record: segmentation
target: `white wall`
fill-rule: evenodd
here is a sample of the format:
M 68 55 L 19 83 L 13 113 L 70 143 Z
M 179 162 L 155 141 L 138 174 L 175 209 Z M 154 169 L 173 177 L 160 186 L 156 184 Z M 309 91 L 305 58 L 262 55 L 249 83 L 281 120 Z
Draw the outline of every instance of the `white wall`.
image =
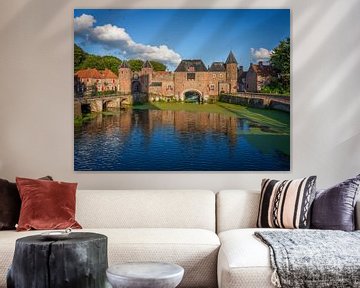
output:
M 0 177 L 12 180 L 17 176 L 37 177 L 49 174 L 58 179 L 77 182 L 82 189 L 143 188 L 207 188 L 215 190 L 227 188 L 258 188 L 263 177 L 285 178 L 300 177 L 312 174 L 318 175 L 318 187 L 325 187 L 337 181 L 360 173 L 360 1 L 356 0 L 277 0 L 209 1 L 190 0 L 152 1 L 68 0 L 19 0 L 2 2 L 0 12 Z M 292 164 L 290 173 L 235 172 L 211 173 L 194 172 L 178 173 L 148 172 L 130 173 L 124 172 L 99 173 L 73 172 L 73 8 L 141 8 L 145 7 L 182 8 L 190 7 L 223 8 L 291 8 L 292 26 L 292 121 L 291 150 Z

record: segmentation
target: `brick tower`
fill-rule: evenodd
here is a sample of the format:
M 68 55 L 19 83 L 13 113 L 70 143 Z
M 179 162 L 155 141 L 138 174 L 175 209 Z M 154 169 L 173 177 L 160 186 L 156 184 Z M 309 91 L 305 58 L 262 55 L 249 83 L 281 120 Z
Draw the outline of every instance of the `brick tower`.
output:
M 230 85 L 230 93 L 235 93 L 237 92 L 238 80 L 238 76 L 237 61 L 232 51 L 230 51 L 230 52 L 225 63 L 226 67 L 226 75 L 227 83 L 231 84 Z
M 119 92 L 122 93 L 126 94 L 131 93 L 131 82 L 132 72 L 127 62 L 127 61 L 124 60 L 120 66 L 119 69 Z
M 149 90 L 149 86 L 151 83 L 152 82 L 153 68 L 152 64 L 147 60 L 143 65 L 141 70 L 141 74 L 140 78 L 141 80 L 141 84 L 143 92 L 147 93 Z

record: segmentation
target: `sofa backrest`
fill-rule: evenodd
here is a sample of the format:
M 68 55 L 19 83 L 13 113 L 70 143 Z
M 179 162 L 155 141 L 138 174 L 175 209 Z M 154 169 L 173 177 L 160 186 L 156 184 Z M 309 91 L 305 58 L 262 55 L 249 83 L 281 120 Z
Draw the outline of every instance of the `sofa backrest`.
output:
M 255 228 L 256 226 L 258 212 L 260 199 L 260 191 L 234 190 L 224 190 L 216 193 L 217 221 L 217 233 L 229 230 L 243 228 Z M 355 209 L 355 218 L 356 230 L 360 230 L 360 200 L 358 198 Z
M 260 191 L 234 190 L 222 190 L 216 194 L 217 220 L 217 233 L 219 233 L 227 230 L 243 228 L 255 228 L 256 226 L 257 216 L 260 198 Z
M 207 190 L 78 190 L 76 196 L 76 220 L 85 228 L 197 228 L 215 231 L 215 192 Z

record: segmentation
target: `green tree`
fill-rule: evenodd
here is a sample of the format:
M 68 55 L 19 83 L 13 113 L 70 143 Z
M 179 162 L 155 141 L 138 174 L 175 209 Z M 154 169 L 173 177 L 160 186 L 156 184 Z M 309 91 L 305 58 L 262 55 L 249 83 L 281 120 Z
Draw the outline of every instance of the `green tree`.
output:
M 91 68 L 95 68 L 98 70 L 103 70 L 107 68 L 116 74 L 118 74 L 118 68 L 121 64 L 121 60 L 113 56 L 100 56 L 89 54 L 83 62 L 79 65 L 77 70 L 82 69 Z
M 154 71 L 165 71 L 167 67 L 162 63 L 155 61 L 150 61 L 150 62 L 154 69 Z
M 132 71 L 141 71 L 141 69 L 144 63 L 142 60 L 138 59 L 132 59 L 128 61 L 129 67 L 130 67 Z
M 103 56 L 102 59 L 103 62 L 105 67 L 113 72 L 117 75 L 118 75 L 118 69 L 122 62 L 121 61 L 121 60 L 114 56 Z
M 77 71 L 81 69 L 94 68 L 100 70 L 108 69 L 118 75 L 118 69 L 122 62 L 120 59 L 114 56 L 100 56 L 87 53 L 80 47 L 74 43 L 74 70 Z M 132 71 L 141 71 L 144 61 L 137 59 L 132 59 L 128 61 L 130 67 Z M 166 71 L 166 65 L 156 61 L 150 61 L 155 71 Z
M 85 60 L 88 55 L 85 51 L 78 46 L 79 45 L 74 44 L 74 70 L 76 71 L 80 69 L 80 66 Z
M 273 68 L 277 74 L 277 79 L 274 79 L 273 82 L 277 82 L 281 88 L 285 93 L 290 93 L 290 37 L 278 43 L 280 44 L 274 49 L 270 59 L 270 63 Z

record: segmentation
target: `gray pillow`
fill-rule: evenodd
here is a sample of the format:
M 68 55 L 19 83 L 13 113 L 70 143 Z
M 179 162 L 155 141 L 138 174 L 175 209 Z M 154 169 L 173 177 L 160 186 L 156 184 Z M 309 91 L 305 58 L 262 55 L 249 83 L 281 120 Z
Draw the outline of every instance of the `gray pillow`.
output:
M 327 189 L 317 191 L 312 207 L 311 222 L 311 228 L 318 229 L 353 231 L 355 228 L 355 205 L 360 183 L 360 174 L 354 178 L 348 179 L 334 186 Z

